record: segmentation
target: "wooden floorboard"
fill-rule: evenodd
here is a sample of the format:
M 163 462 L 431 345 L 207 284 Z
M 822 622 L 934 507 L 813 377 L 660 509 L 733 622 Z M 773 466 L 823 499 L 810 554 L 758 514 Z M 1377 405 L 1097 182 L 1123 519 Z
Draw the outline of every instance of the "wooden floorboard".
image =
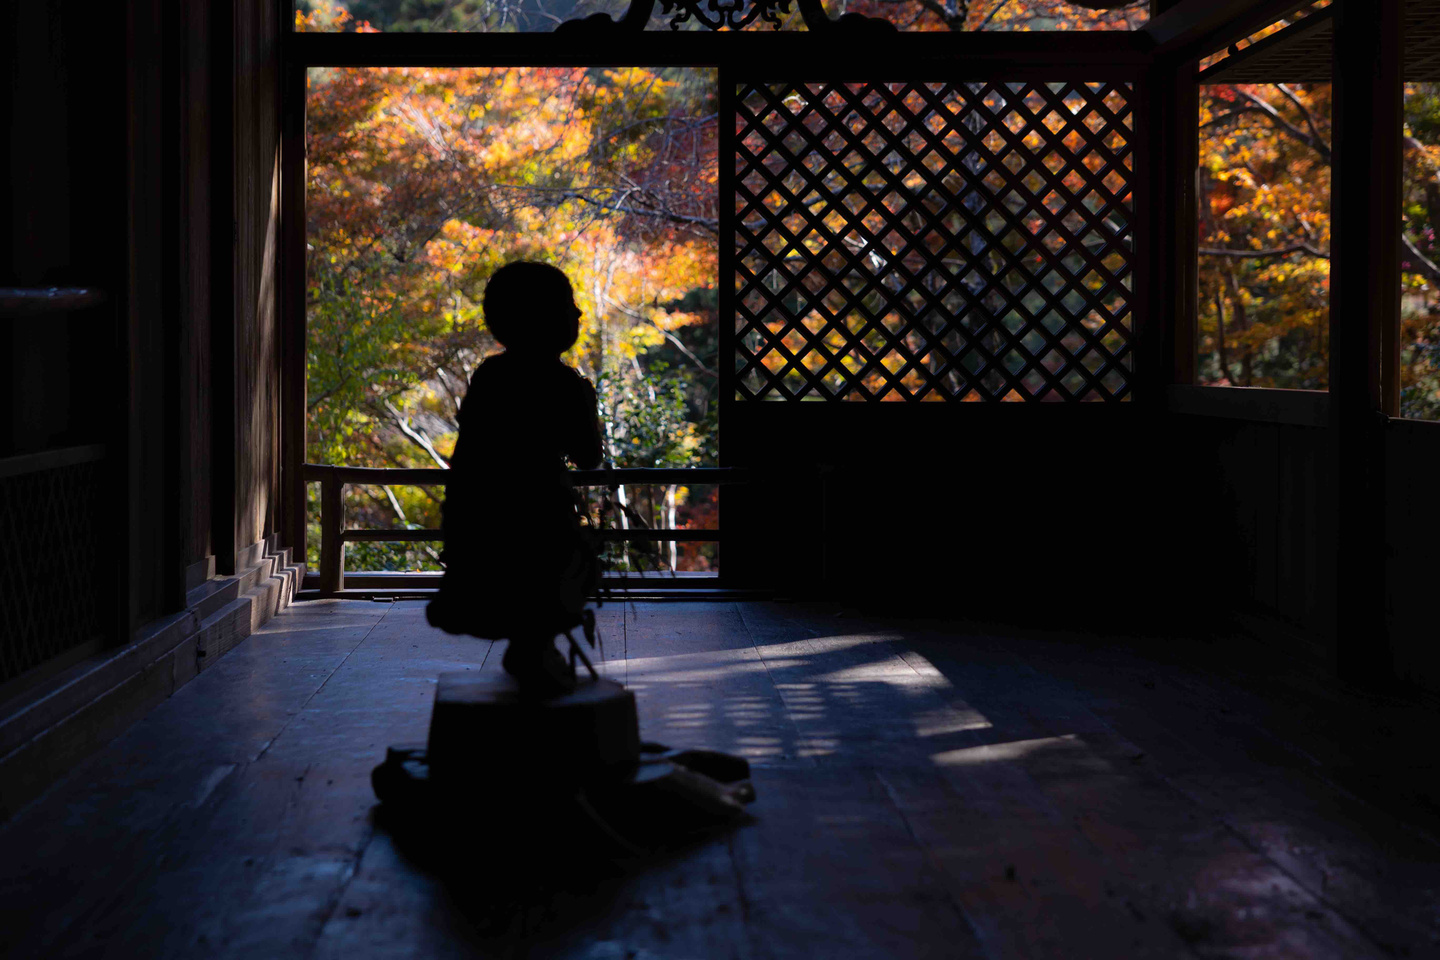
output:
M 498 673 L 503 645 L 441 633 L 424 623 L 423 603 L 342 600 L 294 604 L 0 829 L 0 955 L 20 957 L 382 957 L 731 958 L 1440 957 L 1440 850 L 1432 819 L 1391 784 L 1432 770 L 1433 705 L 1344 689 L 1312 675 L 1268 672 L 1175 638 L 1121 638 L 866 617 L 844 607 L 773 602 L 610 602 L 596 613 L 604 644 L 599 670 L 635 690 L 646 739 L 731 750 L 751 760 L 758 796 L 751 821 L 668 854 L 585 873 L 565 888 L 497 887 L 486 840 L 509 826 L 478 819 L 454 839 L 468 867 L 441 871 L 378 811 L 368 777 L 388 744 L 424 740 L 438 674 L 456 669 Z

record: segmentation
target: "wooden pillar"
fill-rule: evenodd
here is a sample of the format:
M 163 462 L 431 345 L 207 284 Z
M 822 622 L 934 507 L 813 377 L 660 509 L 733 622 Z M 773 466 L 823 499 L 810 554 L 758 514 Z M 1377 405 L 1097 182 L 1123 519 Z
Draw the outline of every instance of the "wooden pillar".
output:
M 1133 356 L 1132 401 L 1153 415 L 1163 412 L 1165 375 L 1161 370 L 1167 319 L 1160 308 L 1164 298 L 1157 297 L 1156 288 L 1163 280 L 1160 262 L 1164 257 L 1163 249 L 1157 249 L 1156 240 L 1166 234 L 1160 186 L 1164 181 L 1159 159 L 1163 155 L 1164 137 L 1162 132 L 1167 112 L 1162 105 L 1168 102 L 1169 85 L 1163 82 L 1166 71 L 1159 66 L 1147 69 L 1132 89 L 1132 127 L 1134 131 L 1132 169 L 1133 244 L 1131 286 L 1131 322 L 1135 335 Z
M 1155 389 L 1162 391 L 1166 383 L 1189 384 L 1194 382 L 1196 345 L 1197 221 L 1195 181 L 1198 162 L 1198 88 L 1195 82 L 1196 65 L 1194 59 L 1166 57 L 1148 73 L 1150 124 L 1149 141 L 1153 170 L 1149 177 L 1153 251 L 1147 262 L 1154 273 L 1148 298 L 1151 328 L 1138 363 L 1150 365 L 1150 372 L 1136 371 L 1156 382 Z
M 305 181 L 305 115 L 306 69 L 291 53 L 293 34 L 282 33 L 282 49 L 287 49 L 282 70 L 281 122 L 282 192 L 281 234 L 281 302 L 280 306 L 281 368 L 280 434 L 281 438 L 281 516 L 279 528 L 282 544 L 292 547 L 292 563 L 306 562 L 306 488 L 303 476 L 307 432 L 306 383 L 306 317 L 305 294 L 306 270 Z
M 176 81 L 180 50 L 179 23 L 158 0 L 138 0 L 128 6 L 126 91 L 128 160 L 127 261 L 125 339 L 123 358 L 128 384 L 124 438 L 127 502 L 124 558 L 119 565 L 127 579 L 128 597 L 121 638 L 143 623 L 184 606 L 185 567 L 181 544 L 179 431 L 180 305 L 179 192 L 175 186 L 180 180 Z
M 1343 0 L 1337 6 L 1334 51 L 1334 79 L 1331 296 L 1331 379 L 1336 447 L 1337 538 L 1336 617 L 1337 666 L 1342 676 L 1359 682 L 1382 682 L 1394 674 L 1386 613 L 1384 474 L 1384 409 L 1381 374 L 1385 327 L 1398 321 L 1402 93 L 1401 78 L 1401 0 Z
M 210 152 L 212 269 L 210 279 L 210 336 L 211 548 L 219 574 L 234 574 L 237 547 L 234 518 L 236 506 L 235 305 L 235 257 L 238 229 L 235 213 L 235 13 L 233 0 L 216 0 L 211 6 L 213 28 L 210 49 L 212 83 Z

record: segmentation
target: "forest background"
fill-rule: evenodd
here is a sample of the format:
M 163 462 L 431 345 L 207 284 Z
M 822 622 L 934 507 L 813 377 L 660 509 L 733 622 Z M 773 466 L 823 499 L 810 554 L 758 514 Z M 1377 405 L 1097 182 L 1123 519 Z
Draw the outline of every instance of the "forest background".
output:
M 699 466 L 716 464 L 718 173 L 715 74 L 699 69 L 382 69 L 312 69 L 307 99 L 308 462 L 384 467 L 444 466 L 454 443 L 458 408 L 474 366 L 499 349 L 486 330 L 480 305 L 484 281 L 500 264 L 519 258 L 552 261 L 571 277 L 584 315 L 580 341 L 565 358 L 597 383 L 609 466 Z M 1325 390 L 1328 380 L 1330 85 L 1236 84 L 1201 88 L 1198 383 Z M 1401 415 L 1440 420 L 1440 302 L 1435 229 L 1440 219 L 1440 84 L 1406 85 Z M 298 30 L 546 30 L 565 18 L 615 8 L 612 0 L 358 0 L 301 5 Z M 1104 13 L 1048 0 L 847 0 L 846 9 L 886 17 L 911 30 L 1132 29 L 1145 21 L 1144 1 Z M 591 504 L 621 525 L 714 527 L 719 505 L 715 489 L 669 485 L 616 492 Z M 439 527 L 441 488 L 356 487 L 346 497 L 347 527 Z M 439 544 L 350 544 L 349 569 L 439 569 Z M 713 548 L 697 543 L 610 557 L 622 569 L 709 570 L 718 562 Z

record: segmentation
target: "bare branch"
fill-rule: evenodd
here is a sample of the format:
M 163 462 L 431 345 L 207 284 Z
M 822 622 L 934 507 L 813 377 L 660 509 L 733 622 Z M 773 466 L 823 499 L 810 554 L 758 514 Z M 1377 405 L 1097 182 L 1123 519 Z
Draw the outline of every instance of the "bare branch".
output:
M 450 465 L 436 450 L 427 436 L 421 431 L 412 426 L 409 422 L 390 401 L 386 399 L 384 406 L 401 433 L 425 451 L 438 466 L 444 469 L 449 469 Z
M 1282 130 L 1298 141 L 1309 146 L 1319 154 L 1323 162 L 1328 165 L 1332 162 L 1330 145 L 1317 135 L 1313 137 L 1296 127 L 1283 117 L 1275 107 L 1266 101 L 1246 91 L 1236 88 L 1232 88 L 1240 96 L 1250 103 Z
M 1299 97 L 1288 85 L 1281 83 L 1273 84 L 1301 113 L 1312 136 L 1316 141 L 1323 142 L 1321 134 L 1310 110 Z
M 410 523 L 406 516 L 402 506 L 399 502 L 390 485 L 381 485 L 389 502 L 389 503 L 400 523 L 409 529 Z
M 697 369 L 708 376 L 718 378 L 718 371 L 708 367 L 672 332 L 662 328 L 652 320 L 652 324 L 665 336 L 667 340 L 691 361 Z
M 1202 248 L 1198 251 L 1200 255 L 1218 256 L 1242 259 L 1277 257 L 1299 252 L 1303 252 L 1311 256 L 1328 260 L 1330 255 L 1307 242 L 1299 242 L 1285 247 L 1254 250 L 1233 249 L 1225 248 Z
M 984 30 L 1000 11 L 1009 4 L 1009 0 L 999 0 L 990 11 L 982 22 L 976 28 L 976 30 Z
M 968 14 L 968 9 L 963 11 L 957 9 L 953 13 L 940 3 L 935 0 L 913 0 L 922 8 L 938 17 L 953 31 L 961 31 L 965 29 L 964 22 Z M 908 3 L 912 0 L 883 0 L 883 2 L 896 3 Z
M 652 217 L 675 223 L 699 226 L 718 235 L 719 231 L 719 220 L 679 214 L 664 210 L 639 208 L 623 204 L 610 203 L 578 192 L 567 191 L 561 195 L 563 199 L 577 199 L 603 210 Z
M 1440 267 L 1421 252 L 1410 237 L 1402 232 L 1402 241 L 1408 254 L 1420 267 L 1419 272 L 1426 276 L 1431 282 L 1440 283 Z

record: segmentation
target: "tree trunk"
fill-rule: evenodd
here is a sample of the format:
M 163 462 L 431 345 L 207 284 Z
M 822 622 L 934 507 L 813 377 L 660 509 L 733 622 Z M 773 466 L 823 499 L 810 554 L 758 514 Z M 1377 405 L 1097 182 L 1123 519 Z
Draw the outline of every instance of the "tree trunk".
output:
M 1217 314 L 1217 349 L 1220 378 L 1228 381 L 1230 378 L 1228 364 L 1227 348 L 1225 336 L 1225 313 L 1223 292 L 1217 287 L 1214 298 Z
M 674 530 L 678 522 L 678 514 L 676 498 L 677 485 L 668 485 L 665 499 L 666 507 L 666 526 Z M 672 576 L 676 571 L 678 563 L 678 541 L 669 541 L 669 560 Z
M 1233 313 L 1237 331 L 1242 333 L 1249 329 L 1248 317 L 1238 282 L 1232 269 L 1225 269 L 1225 275 L 1233 300 Z M 1245 386 L 1253 386 L 1252 352 L 1248 344 L 1242 344 L 1241 375 Z

